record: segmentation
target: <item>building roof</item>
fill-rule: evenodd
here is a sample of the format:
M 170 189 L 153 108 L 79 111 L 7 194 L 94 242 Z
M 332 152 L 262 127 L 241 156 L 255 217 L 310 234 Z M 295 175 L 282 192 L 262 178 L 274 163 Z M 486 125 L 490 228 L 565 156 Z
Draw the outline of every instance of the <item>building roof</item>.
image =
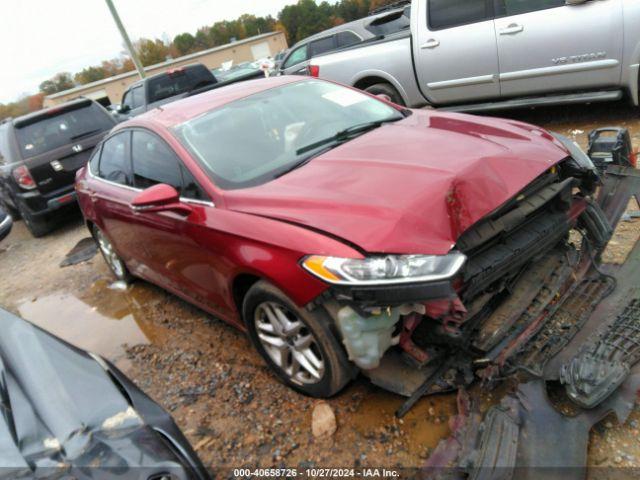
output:
M 226 50 L 233 47 L 276 35 L 283 33 L 277 31 L 266 33 L 240 40 L 220 46 L 197 52 L 156 64 L 144 67 L 145 72 L 156 69 L 165 67 L 169 67 L 177 63 L 192 60 L 196 60 L 203 56 L 213 53 Z M 53 99 L 85 90 L 89 88 L 97 87 L 108 84 L 114 81 L 138 75 L 136 70 L 127 72 L 82 85 L 46 96 L 45 98 Z

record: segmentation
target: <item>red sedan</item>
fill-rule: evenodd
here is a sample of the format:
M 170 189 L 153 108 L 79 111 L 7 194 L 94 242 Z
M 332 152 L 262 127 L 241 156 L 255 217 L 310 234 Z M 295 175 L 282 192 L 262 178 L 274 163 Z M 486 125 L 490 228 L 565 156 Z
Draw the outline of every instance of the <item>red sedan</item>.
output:
M 361 370 L 388 388 L 408 370 L 434 365 L 466 344 L 479 359 L 511 332 L 492 323 L 490 314 L 513 293 L 519 279 L 535 261 L 572 249 L 566 235 L 588 208 L 585 198 L 594 188 L 594 171 L 587 157 L 567 141 L 538 128 L 518 122 L 438 112 L 409 110 L 353 89 L 316 79 L 281 77 L 236 84 L 171 104 L 117 126 L 96 150 L 89 163 L 77 176 L 77 195 L 87 223 L 112 271 L 120 279 L 139 277 L 156 284 L 247 332 L 258 350 L 279 377 L 295 389 L 314 396 L 332 396 Z

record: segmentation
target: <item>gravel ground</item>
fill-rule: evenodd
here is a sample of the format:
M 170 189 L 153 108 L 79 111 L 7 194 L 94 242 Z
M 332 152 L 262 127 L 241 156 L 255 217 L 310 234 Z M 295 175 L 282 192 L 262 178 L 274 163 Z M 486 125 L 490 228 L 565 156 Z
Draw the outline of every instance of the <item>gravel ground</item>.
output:
M 31 238 L 21 222 L 17 222 L 10 237 L 0 244 L 0 304 L 79 346 L 100 353 L 113 361 L 141 387 L 172 414 L 207 465 L 218 467 L 261 466 L 364 466 L 419 467 L 439 440 L 448 435 L 448 418 L 455 413 L 455 396 L 445 395 L 424 399 L 402 420 L 395 419 L 393 413 L 403 399 L 378 389 L 360 378 L 329 403 L 337 418 L 337 431 L 331 438 L 317 439 L 311 434 L 311 413 L 317 401 L 301 396 L 278 383 L 241 333 L 152 285 L 139 281 L 124 291 L 118 289 L 100 256 L 81 264 L 64 268 L 58 266 L 64 255 L 88 233 L 76 216 L 47 238 L 38 240 Z M 512 113 L 515 118 L 536 123 L 572 136 L 585 147 L 587 131 L 598 126 L 623 124 L 631 128 L 636 146 L 640 146 L 640 115 L 622 104 L 604 106 L 567 108 Z M 629 422 L 622 426 L 608 418 L 593 429 L 589 450 L 589 466 L 640 466 L 640 408 L 636 407 Z M 640 233 L 640 220 L 622 223 L 606 256 L 607 261 L 622 262 Z M 486 404 L 492 403 L 497 392 L 483 392 Z M 593 475 L 603 469 L 591 469 Z

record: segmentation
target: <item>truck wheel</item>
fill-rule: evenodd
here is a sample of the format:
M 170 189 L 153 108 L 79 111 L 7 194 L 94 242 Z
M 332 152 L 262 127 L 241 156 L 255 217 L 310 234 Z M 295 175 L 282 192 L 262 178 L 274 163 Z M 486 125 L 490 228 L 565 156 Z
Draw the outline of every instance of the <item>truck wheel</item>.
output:
M 404 101 L 396 89 L 391 84 L 387 83 L 378 83 L 366 88 L 365 91 L 373 95 L 383 95 L 389 98 L 390 101 L 401 106 L 406 106 Z
M 16 204 L 18 211 L 26 226 L 29 231 L 33 237 L 38 238 L 42 237 L 48 233 L 53 229 L 50 224 L 47 220 L 34 216 L 19 200 Z
M 301 393 L 318 398 L 326 398 L 335 395 L 349 382 L 352 376 L 352 369 L 341 346 L 329 327 L 330 319 L 319 309 L 313 312 L 298 308 L 286 295 L 272 285 L 264 281 L 259 281 L 248 291 L 243 303 L 243 317 L 253 344 L 269 366 L 282 382 Z

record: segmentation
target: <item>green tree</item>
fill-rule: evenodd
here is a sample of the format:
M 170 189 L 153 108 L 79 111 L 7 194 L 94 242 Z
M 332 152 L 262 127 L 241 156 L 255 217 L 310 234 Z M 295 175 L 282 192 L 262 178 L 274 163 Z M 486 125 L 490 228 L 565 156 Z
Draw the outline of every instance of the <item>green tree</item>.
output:
M 102 66 L 90 66 L 92 67 L 87 67 L 82 70 L 74 75 L 74 79 L 77 84 L 85 84 L 89 83 L 103 79 L 107 76 L 106 72 Z
M 176 36 L 173 41 L 173 44 L 181 55 L 185 55 L 192 52 L 194 48 L 196 41 L 195 37 L 191 33 L 186 32 Z
M 161 40 L 157 39 L 153 40 L 141 38 L 134 45 L 140 59 L 140 62 L 145 66 L 156 64 L 166 61 L 166 60 L 169 55 L 169 48 Z
M 46 95 L 49 95 L 72 88 L 75 86 L 72 78 L 69 72 L 63 72 L 57 74 L 52 78 L 41 83 L 39 87 L 40 91 Z

